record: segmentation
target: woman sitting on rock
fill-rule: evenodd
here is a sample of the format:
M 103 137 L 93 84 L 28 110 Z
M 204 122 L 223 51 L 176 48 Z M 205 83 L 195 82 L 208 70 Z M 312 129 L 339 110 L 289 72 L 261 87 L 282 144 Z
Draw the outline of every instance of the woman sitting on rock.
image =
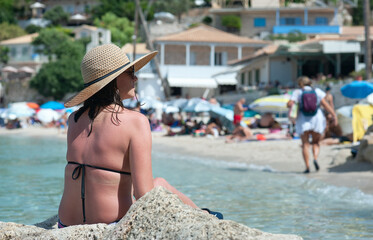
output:
M 135 83 L 137 79 L 134 73 L 139 70 L 155 56 L 157 52 L 150 53 L 131 63 L 124 52 L 114 44 L 107 44 L 92 49 L 84 56 L 81 67 L 84 83 L 84 89 L 65 103 L 65 107 L 70 107 L 83 103 L 82 107 L 70 115 L 68 120 L 67 147 L 67 165 L 65 169 L 65 181 L 64 190 L 59 209 L 59 227 L 83 224 L 105 223 L 109 224 L 119 221 L 126 213 L 135 200 L 140 198 L 155 186 L 162 186 L 174 193 L 185 203 L 195 208 L 198 208 L 190 199 L 170 185 L 166 180 L 159 178 L 153 179 L 151 157 L 152 138 L 148 119 L 141 113 L 124 108 L 122 100 L 135 97 Z

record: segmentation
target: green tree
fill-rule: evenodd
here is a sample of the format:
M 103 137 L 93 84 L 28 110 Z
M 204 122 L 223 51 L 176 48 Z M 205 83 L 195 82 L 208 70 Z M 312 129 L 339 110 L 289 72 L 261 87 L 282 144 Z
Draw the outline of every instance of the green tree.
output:
M 304 3 L 307 1 L 305 0 L 285 0 L 285 6 L 287 6 L 291 3 Z
M 364 0 L 358 0 L 357 3 L 358 1 L 357 7 L 353 9 L 353 13 L 352 15 L 353 21 L 353 25 L 364 25 L 364 18 L 363 14 L 364 8 L 363 10 L 364 4 Z M 370 6 L 371 12 L 373 9 L 373 0 L 370 0 Z
M 178 17 L 178 21 L 180 22 L 182 14 L 188 12 L 191 6 L 192 6 L 192 2 L 189 0 L 158 0 L 154 5 L 154 11 L 157 12 L 169 12 L 173 14 Z
M 99 18 L 99 19 L 103 17 L 106 13 L 110 12 L 117 16 L 117 17 L 126 18 L 132 21 L 134 20 L 135 6 L 135 1 L 133 0 L 124 0 L 120 1 L 116 0 L 100 0 L 100 4 L 96 6 L 92 9 L 92 14 L 94 19 Z M 148 2 L 150 1 L 144 0 L 140 0 L 140 4 L 143 10 L 148 9 Z M 153 19 L 153 15 L 154 13 L 153 7 L 150 7 L 148 12 L 147 19 L 149 20 Z
M 4 23 L 0 23 L 0 41 L 13 38 L 20 36 L 26 35 L 27 33 L 22 28 L 17 25 L 6 23 L 8 22 L 2 22 Z
M 4 64 L 8 64 L 7 63 L 9 59 L 9 57 L 8 52 L 9 54 L 9 48 L 5 46 L 0 46 L 0 63 Z
M 302 41 L 306 40 L 306 35 L 302 33 L 299 31 L 292 31 L 287 34 L 283 35 L 282 34 L 276 35 L 270 35 L 268 38 L 268 39 L 273 41 L 274 40 L 286 40 L 290 42 L 295 42 Z
M 14 4 L 13 0 L 0 0 L 0 23 L 6 22 L 9 23 L 16 23 L 14 8 Z
M 203 23 L 207 25 L 211 25 L 211 24 L 213 20 L 210 16 L 205 16 L 202 21 Z
M 69 14 L 65 12 L 61 6 L 57 6 L 45 12 L 44 16 L 42 17 L 45 18 L 47 20 L 51 21 L 52 26 L 58 26 L 66 24 L 69 18 Z
M 31 80 L 30 85 L 31 87 L 36 89 L 40 94 L 46 97 L 52 97 L 56 100 L 62 100 L 64 96 L 68 93 L 79 91 L 83 85 L 83 81 L 80 72 L 80 63 L 81 59 L 77 60 L 71 57 L 65 56 L 61 58 L 54 62 L 51 62 L 44 64 L 36 76 Z
M 83 85 L 83 82 L 80 71 L 80 64 L 85 52 L 85 47 L 83 41 L 75 41 L 72 39 L 65 33 L 59 29 L 52 28 L 54 29 L 43 29 L 33 43 L 37 48 L 42 49 L 40 52 L 49 56 L 49 60 L 53 59 L 55 60 L 42 65 L 42 67 L 35 77 L 31 80 L 30 85 L 31 87 L 36 89 L 39 93 L 46 97 L 52 97 L 56 100 L 60 100 L 68 93 L 75 92 L 81 89 Z
M 37 32 L 38 32 L 43 28 L 41 27 L 36 25 L 30 24 L 32 25 L 28 25 L 25 29 L 26 32 L 30 34 Z
M 61 45 L 66 42 L 71 41 L 69 36 L 56 28 L 47 28 L 41 30 L 38 37 L 34 39 L 33 43 L 31 43 L 37 47 L 37 52 L 48 56 L 50 61 L 51 61 L 53 56 L 56 55 L 58 59 L 62 53 L 63 55 L 64 49 L 61 49 Z
M 13 4 L 15 14 L 15 18 L 17 19 L 21 19 L 26 20 L 31 18 L 32 16 L 32 12 L 31 7 L 30 9 L 31 4 L 35 2 L 34 0 L 13 0 L 14 3 Z
M 111 32 L 111 41 L 119 46 L 122 46 L 127 43 L 132 41 L 132 36 L 134 32 L 134 27 L 132 22 L 131 22 L 126 18 L 121 18 L 110 12 L 108 12 L 100 19 L 95 19 L 94 24 L 98 27 L 109 29 Z
M 239 31 L 241 27 L 241 18 L 239 16 L 233 15 L 227 15 L 222 17 L 222 25 L 226 27 L 228 31 L 235 32 L 235 31 Z

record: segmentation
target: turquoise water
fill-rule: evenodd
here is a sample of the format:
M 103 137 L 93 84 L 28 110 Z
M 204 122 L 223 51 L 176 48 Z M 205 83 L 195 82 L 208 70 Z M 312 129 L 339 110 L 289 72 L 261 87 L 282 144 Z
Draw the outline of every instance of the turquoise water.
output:
M 212 159 L 192 158 L 175 153 L 160 151 L 154 145 L 153 152 L 154 177 L 164 177 L 173 185 L 192 198 L 198 206 L 220 211 L 224 214 L 225 219 L 233 220 L 254 228 L 273 233 L 288 233 L 301 235 L 305 239 L 368 239 L 373 238 L 373 195 L 367 195 L 356 189 L 331 186 L 316 180 L 310 180 L 299 175 L 275 173 L 268 168 L 262 168 L 257 166 L 216 161 Z M 63 172 L 65 164 L 66 144 L 64 140 L 48 137 L 27 137 L 19 136 L 0 136 L 0 221 L 7 221 L 30 224 L 42 221 L 51 216 L 56 214 L 63 188 Z

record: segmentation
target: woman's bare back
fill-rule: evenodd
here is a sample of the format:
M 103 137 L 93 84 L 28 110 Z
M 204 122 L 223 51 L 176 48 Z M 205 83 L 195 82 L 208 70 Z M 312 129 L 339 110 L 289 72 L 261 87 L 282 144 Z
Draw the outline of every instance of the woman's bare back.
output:
M 129 148 L 132 135 L 133 121 L 138 121 L 142 114 L 130 110 L 124 109 L 118 115 L 119 121 L 115 122 L 115 115 L 106 110 L 101 111 L 94 121 L 91 134 L 88 136 L 91 125 L 87 113 L 83 114 L 75 124 L 72 113 L 69 120 L 67 161 L 80 163 L 123 172 L 131 172 L 131 168 L 129 158 Z M 133 202 L 132 185 L 132 180 L 130 175 L 123 174 L 90 167 L 85 167 L 85 174 L 84 178 L 85 182 L 85 207 L 86 223 L 94 223 L 101 222 L 108 223 L 113 222 L 121 218 L 127 211 Z M 81 193 L 81 189 L 82 173 L 75 181 L 72 177 L 73 171 L 79 166 L 75 164 L 67 164 L 65 171 L 65 187 L 59 210 L 59 217 L 65 225 L 83 224 L 83 217 Z

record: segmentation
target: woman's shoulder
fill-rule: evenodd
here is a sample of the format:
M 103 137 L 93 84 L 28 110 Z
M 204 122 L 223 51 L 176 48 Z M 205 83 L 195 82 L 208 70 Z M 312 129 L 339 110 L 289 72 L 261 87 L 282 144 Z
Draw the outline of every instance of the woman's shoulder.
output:
M 315 88 L 315 90 L 316 94 L 322 98 L 324 98 L 326 94 L 324 91 L 319 88 Z
M 148 123 L 149 121 L 147 117 L 143 114 L 137 111 L 132 110 L 128 109 L 123 109 L 118 116 L 121 121 L 124 121 L 133 123 L 137 125 L 138 123 L 143 124 L 144 122 Z

